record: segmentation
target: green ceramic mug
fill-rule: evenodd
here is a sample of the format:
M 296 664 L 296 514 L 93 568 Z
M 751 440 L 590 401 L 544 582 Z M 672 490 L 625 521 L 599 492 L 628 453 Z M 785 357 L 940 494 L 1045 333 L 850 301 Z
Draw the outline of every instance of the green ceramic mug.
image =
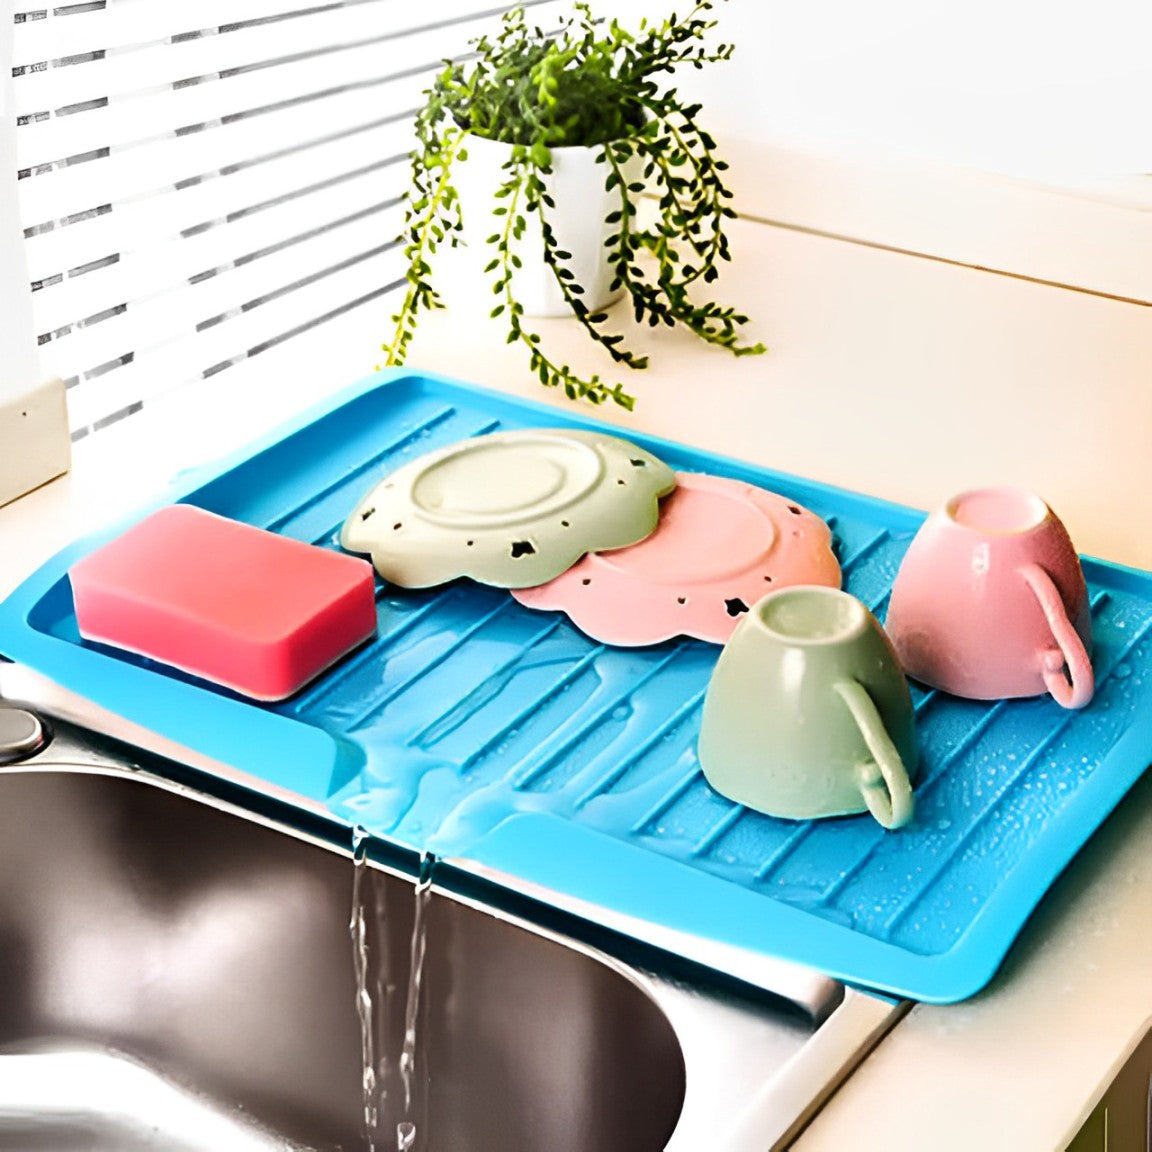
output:
M 869 811 L 885 828 L 898 828 L 911 818 L 914 806 L 912 785 L 919 763 L 908 684 L 885 632 L 867 607 L 852 595 L 829 587 L 799 586 L 777 591 L 760 600 L 738 625 L 721 653 L 707 691 L 698 746 L 699 759 L 706 779 L 720 794 L 763 813 L 791 819 L 808 819 Z

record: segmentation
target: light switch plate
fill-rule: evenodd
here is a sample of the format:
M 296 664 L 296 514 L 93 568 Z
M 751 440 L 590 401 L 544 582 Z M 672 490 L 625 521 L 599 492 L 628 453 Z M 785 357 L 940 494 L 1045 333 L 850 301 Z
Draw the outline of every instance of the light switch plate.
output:
M 55 378 L 13 395 L 0 395 L 0 506 L 7 503 L 69 470 L 71 458 L 71 445 L 68 426 L 64 381 Z

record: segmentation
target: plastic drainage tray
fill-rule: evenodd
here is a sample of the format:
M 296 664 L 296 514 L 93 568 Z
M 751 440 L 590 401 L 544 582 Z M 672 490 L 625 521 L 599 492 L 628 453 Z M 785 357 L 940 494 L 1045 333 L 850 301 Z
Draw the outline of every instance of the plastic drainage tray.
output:
M 929 1001 L 961 1000 L 983 987 L 1048 886 L 1152 760 L 1152 575 L 1086 560 L 1093 609 L 1097 695 L 1083 712 L 1065 712 L 1049 699 L 981 704 L 914 689 L 924 765 L 913 824 L 887 834 L 868 816 L 797 824 L 757 815 L 716 795 L 702 778 L 695 755 L 701 704 L 719 648 L 689 639 L 629 650 L 595 644 L 560 615 L 524 609 L 506 592 L 463 581 L 432 591 L 378 590 L 379 636 L 287 703 L 261 706 L 145 660 L 79 639 L 66 568 L 112 534 L 84 541 L 54 558 L 0 607 L 0 652 L 134 721 L 257 777 L 327 805 L 337 816 L 410 849 L 463 857 L 621 913 L 810 966 L 853 983 Z M 404 371 L 373 376 L 252 449 L 189 479 L 173 498 L 330 548 L 356 500 L 384 473 L 428 449 L 496 429 L 597 426 L 553 410 Z M 677 470 L 717 472 L 772 489 L 806 505 L 829 521 L 848 589 L 883 616 L 891 580 L 922 515 L 888 504 L 628 433 Z

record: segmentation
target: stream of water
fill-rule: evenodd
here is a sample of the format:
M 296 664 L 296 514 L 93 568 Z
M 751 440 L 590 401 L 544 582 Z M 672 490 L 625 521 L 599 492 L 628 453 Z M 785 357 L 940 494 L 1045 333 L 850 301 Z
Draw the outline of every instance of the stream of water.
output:
M 422 853 L 419 873 L 414 895 L 415 907 L 409 959 L 409 978 L 406 999 L 403 1041 L 399 1064 L 404 1094 L 404 1118 L 397 1125 L 397 1152 L 409 1152 L 416 1147 L 417 1134 L 426 1128 L 426 1115 L 416 1115 L 426 1112 L 426 1092 L 419 1089 L 417 1058 L 419 1004 L 427 937 L 426 911 L 431 895 L 432 871 L 435 858 L 431 854 Z
M 426 911 L 431 895 L 432 874 L 435 857 L 422 853 L 415 891 L 413 925 L 406 959 L 408 976 L 405 997 L 401 1048 L 390 1061 L 388 1028 L 390 996 L 399 990 L 391 976 L 402 969 L 389 944 L 386 886 L 380 877 L 372 879 L 367 858 L 368 831 L 356 826 L 353 833 L 353 882 L 350 923 L 357 1006 L 361 1035 L 363 1120 L 367 1152 L 419 1152 L 418 1138 L 423 1142 L 427 1129 L 427 1077 L 420 1074 L 419 1015 L 427 932 Z M 388 1083 L 392 1068 L 398 1070 L 402 1098 L 392 1103 L 393 1113 L 399 1112 L 392 1139 L 388 1139 L 389 1115 Z
M 366 847 L 369 834 L 357 826 L 353 832 L 353 881 L 351 917 L 349 925 L 353 948 L 353 962 L 356 985 L 356 1006 L 360 1024 L 363 1115 L 367 1152 L 377 1152 L 380 1122 L 386 1101 L 385 1068 L 377 1065 L 376 1048 L 377 1018 L 384 1015 L 385 997 L 380 963 L 374 963 L 369 942 L 370 926 L 381 923 L 376 917 L 383 909 L 366 908 L 367 899 L 364 891 L 368 877 Z

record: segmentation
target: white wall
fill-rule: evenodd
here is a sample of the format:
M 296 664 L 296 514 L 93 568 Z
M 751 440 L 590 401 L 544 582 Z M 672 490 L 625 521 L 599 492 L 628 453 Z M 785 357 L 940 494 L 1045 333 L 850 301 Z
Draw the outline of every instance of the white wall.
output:
M 1152 39 L 1152 0 L 889 0 L 716 0 L 716 40 L 735 44 L 734 59 L 677 77 L 678 85 L 705 105 L 701 121 L 718 137 L 739 211 L 750 217 L 1152 304 L 1152 70 L 1144 61 Z M 691 10 L 690 0 L 597 0 L 629 21 Z
M 723 66 L 686 76 L 682 84 L 705 98 L 711 124 L 725 131 L 811 146 L 888 152 L 1030 175 L 1152 173 L 1152 134 L 1147 128 L 1152 101 L 1152 70 L 1147 63 L 1152 41 L 1152 4 L 1145 0 L 836 0 L 718 0 L 719 37 L 736 45 L 735 59 Z M 690 0 L 617 0 L 606 8 L 625 16 L 689 11 Z

